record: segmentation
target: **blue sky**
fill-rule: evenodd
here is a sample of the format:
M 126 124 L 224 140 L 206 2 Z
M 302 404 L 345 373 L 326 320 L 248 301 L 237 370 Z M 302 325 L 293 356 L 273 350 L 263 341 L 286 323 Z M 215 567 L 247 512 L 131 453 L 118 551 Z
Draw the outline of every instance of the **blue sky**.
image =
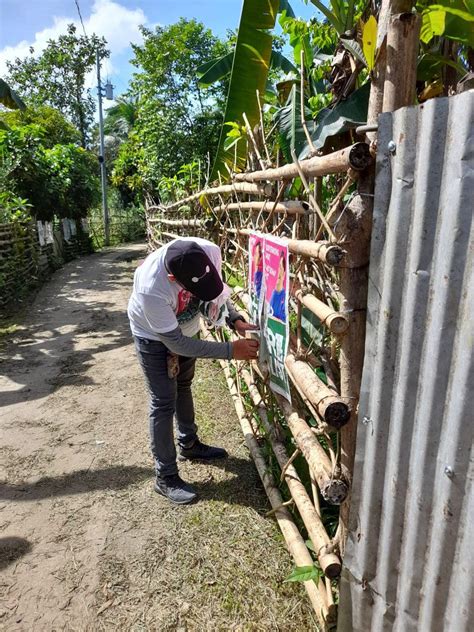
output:
M 116 95 L 125 90 L 132 70 L 128 62 L 132 55 L 130 42 L 140 43 L 141 39 L 138 27 L 141 23 L 151 28 L 157 24 L 167 25 L 177 21 L 180 17 L 195 18 L 201 21 L 217 35 L 224 36 L 227 29 L 235 29 L 238 25 L 242 1 L 237 0 L 147 0 L 78 0 L 87 33 L 95 32 L 107 39 L 111 53 L 110 61 L 106 62 L 104 72 L 116 87 Z M 5 73 L 5 60 L 26 56 L 31 45 L 39 52 L 45 46 L 48 39 L 56 37 L 65 30 L 67 24 L 71 22 L 79 23 L 75 0 L 0 0 L 0 77 Z M 291 0 L 295 13 L 307 19 L 316 13 L 313 5 L 307 6 L 302 0 Z M 92 86 L 94 81 L 92 73 L 90 80 Z

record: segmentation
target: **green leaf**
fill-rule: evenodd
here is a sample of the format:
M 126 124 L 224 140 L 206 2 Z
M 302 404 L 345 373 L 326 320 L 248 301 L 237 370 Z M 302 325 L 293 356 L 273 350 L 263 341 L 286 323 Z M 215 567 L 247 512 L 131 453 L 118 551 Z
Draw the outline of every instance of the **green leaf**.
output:
M 329 24 L 333 26 L 339 35 L 343 33 L 345 29 L 345 23 L 338 19 L 338 17 L 335 13 L 330 11 L 323 3 L 318 0 L 311 0 L 312 4 L 325 16 L 329 23 Z
M 454 7 L 441 5 L 437 4 L 434 4 L 427 8 L 428 11 L 435 11 L 442 10 L 452 15 L 459 17 L 464 20 L 470 22 L 474 22 L 474 15 L 465 11 L 458 9 Z
M 362 40 L 362 48 L 369 72 L 373 69 L 375 61 L 375 56 L 377 37 L 377 22 L 373 15 L 371 15 L 363 27 Z
M 198 87 L 205 88 L 223 79 L 231 73 L 234 51 L 231 52 L 223 56 L 207 62 L 196 69 L 196 74 L 199 79 Z M 281 53 L 273 50 L 271 54 L 270 64 L 271 68 L 280 69 L 285 73 L 297 71 L 296 67 Z
M 332 108 L 326 108 L 320 111 L 316 117 L 314 131 L 311 135 L 314 144 L 316 148 L 322 148 L 329 137 L 334 136 L 362 124 L 366 124 L 370 86 L 370 82 L 368 82 L 355 91 L 345 100 L 340 102 Z M 300 155 L 301 159 L 305 155 Z
M 294 64 L 280 52 L 273 50 L 271 54 L 270 63 L 271 67 L 275 69 L 279 69 L 286 73 L 293 72 L 298 72 L 298 70 Z
M 300 86 L 293 84 L 285 106 L 279 109 L 274 116 L 274 120 L 277 125 L 280 147 L 287 162 L 292 162 L 293 160 L 291 153 L 293 149 L 299 154 L 306 148 L 306 138 L 301 120 L 300 91 Z M 305 117 L 307 121 L 308 130 L 311 136 L 315 128 L 314 122 L 311 117 L 311 111 L 305 104 Z
M 323 575 L 322 571 L 314 565 L 306 566 L 296 567 L 291 573 L 284 581 L 287 582 L 303 582 L 313 580 L 318 581 Z
M 252 127 L 259 121 L 260 115 L 257 97 L 257 90 L 261 96 L 265 93 L 266 83 L 270 62 L 272 39 L 272 35 L 267 31 L 274 28 L 276 16 L 279 5 L 279 0 L 244 0 L 240 21 L 232 68 L 224 118 L 224 122 L 233 121 L 242 124 L 244 112 Z M 226 181 L 229 177 L 223 163 L 234 166 L 234 148 L 226 151 L 224 147 L 226 136 L 226 129 L 222 126 L 218 148 L 211 175 L 211 180 L 217 179 L 219 172 Z M 246 142 L 238 143 L 235 168 L 239 170 L 245 167 L 247 151 Z
M 306 546 L 310 551 L 315 552 L 316 552 L 313 542 L 309 539 L 305 541 Z
M 206 63 L 200 66 L 195 70 L 199 80 L 198 86 L 203 88 L 223 79 L 231 72 L 234 53 L 233 51 L 223 56 Z
M 428 9 L 422 12 L 422 21 L 420 33 L 420 38 L 422 42 L 426 43 L 430 42 L 433 37 L 441 35 L 444 33 L 445 25 L 445 20 L 446 14 L 444 10 L 437 10 L 435 11 Z
M 0 103 L 9 108 L 10 109 L 15 109 L 26 110 L 26 105 L 17 94 L 16 92 L 12 90 L 4 80 L 0 78 Z

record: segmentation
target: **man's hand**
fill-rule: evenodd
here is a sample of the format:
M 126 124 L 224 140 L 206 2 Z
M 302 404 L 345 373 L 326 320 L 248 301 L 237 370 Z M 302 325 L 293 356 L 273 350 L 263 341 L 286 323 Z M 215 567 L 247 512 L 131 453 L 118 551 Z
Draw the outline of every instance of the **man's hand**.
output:
M 242 320 L 238 320 L 234 322 L 234 326 L 235 330 L 240 336 L 245 337 L 245 332 L 248 331 L 252 331 L 257 330 L 260 328 L 256 325 L 254 325 L 246 322 Z
M 232 349 L 233 353 L 232 354 L 233 359 L 240 360 L 247 360 L 256 359 L 258 355 L 259 343 L 257 340 L 247 339 L 240 339 L 233 342 Z

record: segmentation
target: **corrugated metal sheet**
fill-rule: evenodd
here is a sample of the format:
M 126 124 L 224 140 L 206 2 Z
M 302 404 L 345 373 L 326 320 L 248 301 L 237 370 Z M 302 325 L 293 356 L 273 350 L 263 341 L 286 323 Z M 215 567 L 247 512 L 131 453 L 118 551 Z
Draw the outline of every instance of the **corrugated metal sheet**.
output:
M 423 105 L 381 115 L 379 122 L 377 171 L 369 285 L 368 324 L 349 535 L 341 585 L 338 632 L 413 632 L 466 632 L 474 629 L 474 517 L 473 480 L 474 384 L 473 355 L 474 289 L 472 216 L 474 204 L 474 91 L 453 97 L 432 100 Z

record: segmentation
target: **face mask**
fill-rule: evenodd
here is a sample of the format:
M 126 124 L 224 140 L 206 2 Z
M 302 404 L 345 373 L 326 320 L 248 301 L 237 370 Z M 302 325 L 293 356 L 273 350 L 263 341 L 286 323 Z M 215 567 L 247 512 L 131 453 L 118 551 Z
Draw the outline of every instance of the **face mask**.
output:
M 231 294 L 230 288 L 224 284 L 224 288 L 221 294 L 217 298 L 212 301 L 206 302 L 200 302 L 199 309 L 201 313 L 209 324 L 216 326 L 224 326 L 226 323 L 226 319 L 228 315 L 227 302 Z

